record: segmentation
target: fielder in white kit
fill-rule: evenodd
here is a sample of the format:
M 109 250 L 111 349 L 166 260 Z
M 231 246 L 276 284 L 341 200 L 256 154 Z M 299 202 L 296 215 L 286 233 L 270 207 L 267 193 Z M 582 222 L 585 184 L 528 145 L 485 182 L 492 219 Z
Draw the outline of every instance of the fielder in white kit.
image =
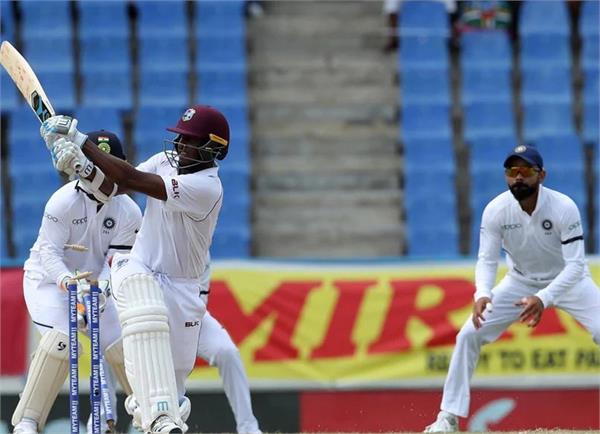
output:
M 578 207 L 568 196 L 542 186 L 546 173 L 543 168 L 543 160 L 536 147 L 519 145 L 509 154 L 504 163 L 506 178 L 509 189 L 492 200 L 483 211 L 475 281 L 476 291 L 472 318 L 467 321 L 458 334 L 444 388 L 441 409 L 435 422 L 426 428 L 424 432 L 458 432 L 458 417 L 466 417 L 469 411 L 470 397 L 470 381 L 477 363 L 482 345 L 495 341 L 512 323 L 518 320 L 534 327 L 538 324 L 545 308 L 556 307 L 569 313 L 590 332 L 595 343 L 600 344 L 600 290 L 591 278 L 585 259 L 583 228 Z M 506 252 L 507 275 L 494 287 L 501 248 Z
M 56 116 L 42 124 L 41 133 L 55 160 L 55 166 L 60 170 L 78 163 L 84 173 L 97 165 L 107 177 L 95 183 L 97 189 L 112 195 L 118 190 L 132 190 L 149 195 L 142 225 L 130 255 L 116 255 L 113 260 L 111 274 L 113 290 L 123 331 L 123 343 L 127 376 L 134 391 L 126 406 L 133 415 L 135 424 L 150 433 L 181 433 L 187 430 L 185 422 L 190 410 L 189 400 L 185 396 L 185 381 L 194 365 L 199 339 L 199 334 L 206 307 L 200 296 L 202 291 L 207 289 L 203 277 L 208 265 L 208 252 L 222 202 L 222 189 L 215 160 L 226 158 L 229 142 L 229 126 L 224 116 L 214 108 L 198 105 L 187 109 L 175 127 L 167 129 L 179 135 L 171 142 L 176 149 L 155 155 L 136 169 L 124 162 L 99 153 L 76 128 L 77 121 L 65 116 Z
M 107 283 L 110 276 L 109 260 L 116 251 L 128 251 L 132 247 L 137 231 L 141 224 L 141 211 L 132 199 L 124 195 L 115 197 L 109 202 L 103 195 L 93 194 L 88 180 L 83 179 L 67 183 L 53 194 L 46 204 L 38 237 L 24 266 L 24 297 L 31 317 L 42 336 L 30 366 L 25 387 L 12 419 L 16 434 L 36 434 L 43 431 L 48 414 L 67 376 L 69 363 L 68 342 L 68 295 L 65 284 L 77 272 L 89 271 L 101 282 Z M 100 317 L 100 343 L 104 356 L 126 392 L 130 391 L 125 373 L 123 351 L 120 338 L 121 330 L 116 309 L 111 297 L 106 297 L 106 303 Z M 115 135 L 107 131 L 88 132 L 92 145 L 119 158 L 125 159 L 120 142 Z M 78 251 L 68 247 L 70 245 L 84 246 L 88 251 Z M 108 429 L 104 416 L 102 426 L 104 433 Z

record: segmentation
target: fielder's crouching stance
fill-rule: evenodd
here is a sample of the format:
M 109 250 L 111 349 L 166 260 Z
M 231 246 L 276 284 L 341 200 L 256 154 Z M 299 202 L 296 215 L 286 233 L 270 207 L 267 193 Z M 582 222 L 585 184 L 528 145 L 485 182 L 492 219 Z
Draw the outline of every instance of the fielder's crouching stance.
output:
M 127 163 L 98 151 L 85 136 L 76 129 L 77 121 L 65 116 L 55 116 L 44 122 L 40 131 L 52 155 L 58 170 L 77 167 L 84 173 L 99 168 L 106 176 L 96 182 L 96 187 L 107 194 L 129 190 L 140 192 L 148 196 L 142 223 L 130 255 L 115 255 L 112 262 L 111 279 L 122 328 L 126 372 L 134 394 L 127 400 L 126 407 L 134 417 L 134 423 L 147 433 L 181 433 L 187 430 L 184 420 L 190 406 L 185 396 L 185 381 L 194 366 L 200 328 L 206 308 L 200 297 L 202 278 L 222 202 L 223 191 L 215 159 L 225 159 L 229 143 L 229 126 L 224 116 L 212 107 L 198 105 L 187 109 L 176 125 L 167 129 L 179 135 L 171 143 L 175 149 L 157 154 L 135 168 Z
M 479 250 L 475 276 L 476 290 L 472 318 L 468 319 L 458 334 L 444 387 L 441 409 L 435 422 L 425 428 L 425 432 L 447 432 L 458 431 L 458 416 L 466 417 L 469 411 L 470 397 L 470 381 L 478 361 L 482 345 L 493 342 L 516 320 L 523 322 L 534 328 L 541 319 L 544 309 L 554 306 L 568 312 L 590 332 L 594 341 L 600 345 L 600 291 L 592 279 L 585 260 L 584 238 L 580 215 L 576 204 L 568 196 L 541 185 L 546 176 L 541 155 L 535 147 L 520 145 L 510 152 L 504 162 L 506 179 L 509 189 L 492 200 L 485 208 L 482 218 Z M 505 251 L 508 271 L 505 277 L 495 286 L 497 268 L 501 249 Z M 492 310 L 485 308 L 493 302 Z
M 141 211 L 133 200 L 123 195 L 110 200 L 102 194 L 94 194 L 90 181 L 82 177 L 76 181 L 69 182 L 54 193 L 46 204 L 38 237 L 24 266 L 24 297 L 31 317 L 42 336 L 31 362 L 25 387 L 12 417 L 15 434 L 36 434 L 43 431 L 49 413 L 59 391 L 67 377 L 69 365 L 68 334 L 69 325 L 68 296 L 65 283 L 79 271 L 89 271 L 102 282 L 106 294 L 110 272 L 109 259 L 116 251 L 128 251 L 131 247 L 141 223 Z M 117 311 L 111 297 L 107 296 L 104 308 L 100 316 L 100 346 L 104 356 L 126 393 L 131 393 L 125 372 L 120 326 Z M 93 145 L 119 158 L 125 159 L 119 139 L 107 130 L 87 133 Z M 106 414 L 103 407 L 102 432 L 107 432 Z M 85 251 L 74 250 L 68 245 L 80 245 L 86 247 Z M 88 330 L 81 316 L 78 321 L 83 332 Z M 116 398 L 112 387 L 113 403 Z

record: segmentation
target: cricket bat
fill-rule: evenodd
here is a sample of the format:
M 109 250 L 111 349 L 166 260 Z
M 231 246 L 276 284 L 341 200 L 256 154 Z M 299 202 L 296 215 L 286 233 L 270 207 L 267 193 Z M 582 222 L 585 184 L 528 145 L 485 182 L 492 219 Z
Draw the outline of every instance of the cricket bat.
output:
M 7 41 L 3 41 L 0 47 L 0 63 L 5 69 L 41 123 L 56 114 L 39 80 L 31 67 L 25 58 Z M 78 174 L 81 169 L 81 165 L 77 163 L 74 168 Z
M 55 111 L 50 102 L 40 82 L 26 59 L 7 41 L 3 41 L 0 47 L 0 62 L 7 72 L 41 123 L 47 119 L 55 115 Z

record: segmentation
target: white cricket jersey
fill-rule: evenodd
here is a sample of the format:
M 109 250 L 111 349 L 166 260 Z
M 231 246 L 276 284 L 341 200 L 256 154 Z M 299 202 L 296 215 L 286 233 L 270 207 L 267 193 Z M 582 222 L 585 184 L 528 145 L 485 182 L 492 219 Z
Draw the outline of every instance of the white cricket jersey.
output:
M 139 165 L 138 170 L 159 175 L 163 178 L 167 194 L 166 202 L 148 196 L 141 228 L 131 253 L 152 270 L 176 278 L 197 279 L 201 277 L 207 265 L 208 253 L 222 203 L 223 190 L 218 174 L 218 166 L 189 174 L 177 174 L 177 169 L 171 166 L 164 153 L 159 153 Z
M 24 265 L 24 270 L 43 273 L 42 283 L 53 282 L 59 285 L 65 274 L 72 274 L 76 271 L 90 271 L 96 279 L 108 279 L 110 275 L 108 260 L 114 251 L 129 250 L 132 246 L 141 224 L 141 211 L 135 202 L 127 195 L 118 195 L 102 206 L 86 194 L 78 185 L 78 181 L 72 181 L 63 186 L 52 195 L 46 204 L 38 236 Z M 79 244 L 88 248 L 87 253 L 64 248 L 64 244 Z
M 505 251 L 509 275 L 541 290 L 535 294 L 543 301 L 545 308 L 551 306 L 555 298 L 571 288 L 589 273 L 585 260 L 583 232 L 579 211 L 575 203 L 568 196 L 540 185 L 536 207 L 531 216 L 522 210 L 518 202 L 509 190 L 500 194 L 487 205 L 483 212 L 480 235 L 480 244 L 476 272 L 476 298 L 490 295 L 496 279 L 497 267 L 501 248 Z

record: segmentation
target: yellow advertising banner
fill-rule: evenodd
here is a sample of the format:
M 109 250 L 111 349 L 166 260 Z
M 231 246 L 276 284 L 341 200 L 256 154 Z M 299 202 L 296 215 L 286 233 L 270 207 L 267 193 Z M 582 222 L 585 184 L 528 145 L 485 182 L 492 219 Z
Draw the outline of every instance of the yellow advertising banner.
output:
M 455 264 L 373 265 L 364 262 L 352 265 L 324 265 L 248 262 L 235 265 L 218 264 L 214 267 L 208 310 L 222 323 L 238 346 L 251 381 L 302 382 L 331 386 L 347 384 L 383 384 L 396 381 L 438 379 L 445 375 L 457 333 L 471 313 L 474 289 L 474 264 L 468 261 Z M 514 324 L 495 343 L 484 346 L 476 373 L 478 377 L 541 375 L 587 376 L 600 374 L 600 350 L 593 342 L 589 333 L 567 314 L 558 310 L 550 309 L 545 311 L 541 324 L 533 330 L 522 324 Z M 199 359 L 190 379 L 217 379 L 218 372 Z M 595 283 L 600 281 L 600 264 L 596 262 L 590 265 Z

